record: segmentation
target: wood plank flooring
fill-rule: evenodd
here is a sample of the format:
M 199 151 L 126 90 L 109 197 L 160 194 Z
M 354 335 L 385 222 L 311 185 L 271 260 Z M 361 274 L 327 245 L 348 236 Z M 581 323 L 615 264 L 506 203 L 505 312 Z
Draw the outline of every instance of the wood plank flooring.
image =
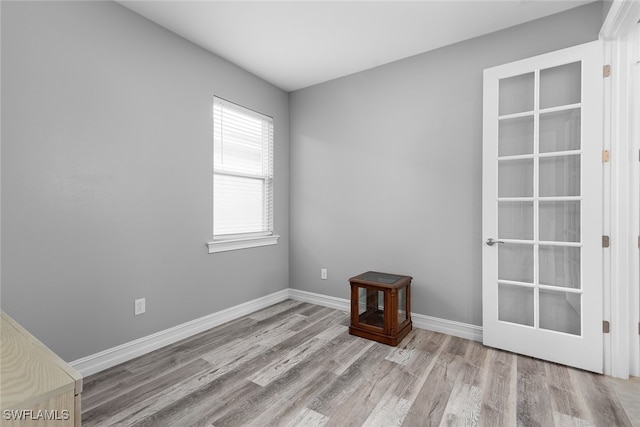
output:
M 486 347 L 479 343 L 424 330 L 415 329 L 396 348 L 348 335 L 349 313 L 291 300 L 281 303 L 85 378 L 82 400 L 82 425 L 89 426 L 327 426 L 633 426 L 621 402 L 640 407 L 640 382 L 617 383 L 606 377 Z

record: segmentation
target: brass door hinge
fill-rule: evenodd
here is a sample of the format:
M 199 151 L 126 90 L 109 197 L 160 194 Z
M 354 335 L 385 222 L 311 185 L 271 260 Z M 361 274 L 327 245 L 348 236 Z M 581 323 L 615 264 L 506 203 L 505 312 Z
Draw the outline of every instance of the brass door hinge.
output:
M 603 235 L 602 238 L 602 247 L 604 248 L 608 248 L 610 245 L 610 237 L 605 235 Z
M 607 320 L 603 321 L 603 333 L 610 333 L 610 325 L 609 321 L 605 321 Z
M 609 65 L 604 65 L 603 68 L 603 77 L 609 77 L 611 73 L 611 66 Z
M 602 153 L 602 162 L 605 163 L 606 163 L 610 161 L 610 151 L 608 150 L 604 150 Z

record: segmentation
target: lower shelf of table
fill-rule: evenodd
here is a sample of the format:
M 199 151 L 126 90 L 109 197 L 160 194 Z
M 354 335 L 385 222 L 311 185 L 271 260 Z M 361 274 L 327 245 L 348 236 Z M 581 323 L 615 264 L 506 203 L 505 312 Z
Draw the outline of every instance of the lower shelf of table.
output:
M 379 309 L 374 309 L 372 310 L 368 310 L 360 314 L 358 320 L 360 324 L 364 324 L 374 326 L 382 329 L 384 326 L 384 311 Z

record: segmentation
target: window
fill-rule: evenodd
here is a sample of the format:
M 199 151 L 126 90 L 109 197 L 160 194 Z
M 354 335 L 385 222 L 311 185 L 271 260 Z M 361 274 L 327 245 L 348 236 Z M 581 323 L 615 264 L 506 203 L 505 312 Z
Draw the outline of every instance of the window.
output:
M 208 244 L 210 253 L 222 251 L 275 244 L 279 236 L 273 234 L 273 159 L 274 145 L 273 119 L 220 98 L 214 97 L 213 121 L 213 242 Z

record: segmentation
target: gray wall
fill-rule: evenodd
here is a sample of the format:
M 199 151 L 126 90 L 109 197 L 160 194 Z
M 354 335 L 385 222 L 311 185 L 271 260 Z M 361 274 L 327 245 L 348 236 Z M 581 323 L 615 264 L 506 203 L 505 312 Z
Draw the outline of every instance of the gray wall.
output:
M 288 94 L 112 2 L 2 2 L 2 217 L 2 308 L 68 362 L 288 287 L 289 141 Z M 275 117 L 275 230 L 282 236 L 278 245 L 209 255 L 204 243 L 212 239 L 212 101 L 214 94 Z M 133 317 L 133 299 L 146 297 L 147 314 Z
M 593 3 L 557 15 L 474 39 L 295 92 L 290 95 L 291 127 L 291 224 L 290 288 L 344 298 L 349 296 L 348 278 L 368 269 L 412 275 L 412 312 L 481 326 L 481 263 L 482 73 L 485 68 L 597 39 L 603 18 L 603 4 Z M 328 281 L 320 280 L 320 267 L 328 268 Z

